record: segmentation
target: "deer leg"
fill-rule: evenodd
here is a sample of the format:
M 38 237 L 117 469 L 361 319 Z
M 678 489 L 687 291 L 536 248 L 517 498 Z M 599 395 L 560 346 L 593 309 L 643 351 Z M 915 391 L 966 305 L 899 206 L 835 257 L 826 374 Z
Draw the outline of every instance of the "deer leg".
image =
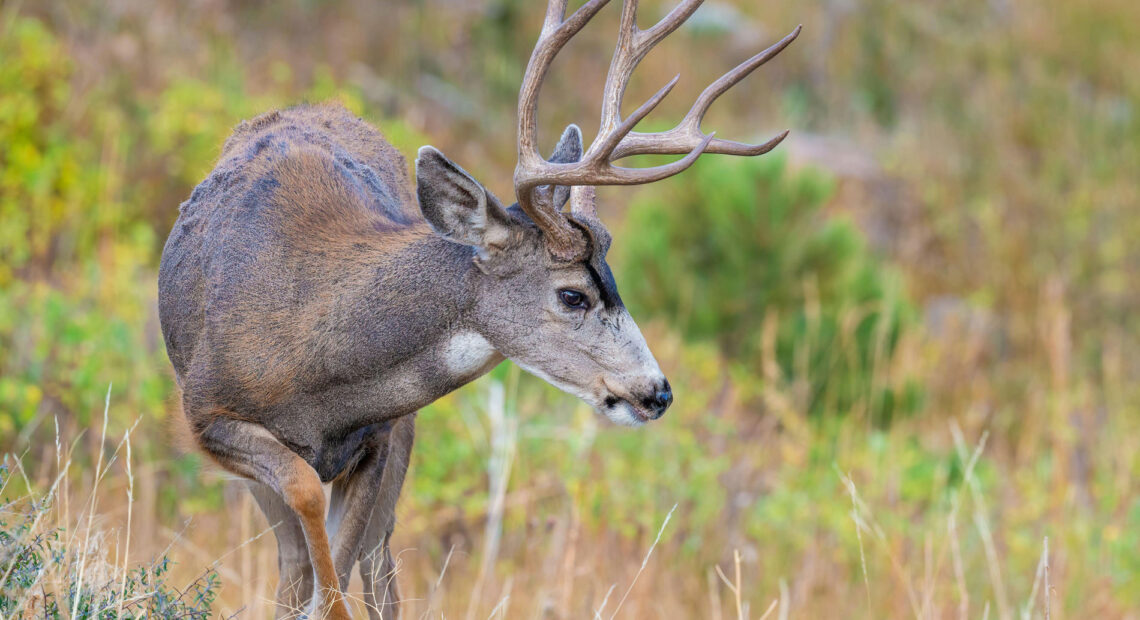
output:
M 395 566 L 390 549 L 390 540 L 395 526 L 395 508 L 406 473 L 414 437 L 414 413 L 395 420 L 388 438 L 388 452 L 377 502 L 373 509 L 359 554 L 360 572 L 364 586 L 364 597 L 370 620 L 394 620 L 398 615 L 399 594 Z
M 366 534 L 368 540 L 377 542 L 365 546 L 361 551 L 359 571 L 364 585 L 363 596 L 370 620 L 393 620 L 398 617 L 400 597 L 396 575 L 396 567 L 390 550 L 391 528 L 394 524 L 385 524 L 377 509 L 374 513 Z
M 360 449 L 362 453 L 359 461 L 351 470 L 344 473 L 333 482 L 329 512 L 326 525 L 331 540 L 333 561 L 342 591 L 347 589 L 353 566 L 356 562 L 366 529 L 379 493 L 387 456 L 389 431 L 380 431 L 368 437 Z
M 314 583 L 313 569 L 301 524 L 296 515 L 275 491 L 264 484 L 250 480 L 247 484 L 251 492 L 274 531 L 278 546 L 279 581 L 276 592 L 275 619 L 290 619 L 300 617 L 312 596 Z
M 339 620 L 350 618 L 342 595 L 333 562 L 324 521 L 326 505 L 324 491 L 319 477 L 315 470 L 299 456 L 284 446 L 262 426 L 218 415 L 197 433 L 197 440 L 202 449 L 227 470 L 266 485 L 280 496 L 299 521 L 305 540 L 309 557 L 314 569 L 317 592 L 312 603 L 314 611 L 311 615 Z

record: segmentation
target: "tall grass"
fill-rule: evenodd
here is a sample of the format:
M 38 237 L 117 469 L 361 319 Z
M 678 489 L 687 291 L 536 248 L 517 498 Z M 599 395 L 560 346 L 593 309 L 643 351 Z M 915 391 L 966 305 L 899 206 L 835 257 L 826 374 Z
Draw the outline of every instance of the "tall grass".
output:
M 75 443 L 63 443 L 57 424 L 55 476 L 44 481 L 46 487 L 32 483 L 20 457 L 6 454 L 0 468 L 0 618 L 209 618 L 219 586 L 217 573 L 208 567 L 190 582 L 178 585 L 170 578 L 171 560 L 165 552 L 152 556 L 149 562 L 134 565 L 130 561 L 131 520 L 134 490 L 129 429 L 107 457 L 100 449 L 88 493 L 73 493 L 72 478 L 77 472 L 71 459 Z M 126 526 L 107 529 L 98 508 L 100 501 L 112 500 L 101 491 L 105 478 L 120 457 L 125 468 L 126 497 L 114 498 L 127 503 Z M 108 387 L 99 446 L 106 444 L 107 415 L 112 391 Z

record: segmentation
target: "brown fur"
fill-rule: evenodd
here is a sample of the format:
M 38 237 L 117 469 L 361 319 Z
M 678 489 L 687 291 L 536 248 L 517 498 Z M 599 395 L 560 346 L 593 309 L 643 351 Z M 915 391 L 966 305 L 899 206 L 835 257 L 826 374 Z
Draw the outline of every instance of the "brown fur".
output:
M 183 407 L 182 399 L 183 395 L 180 387 L 176 386 L 173 392 L 168 398 L 167 407 L 167 432 L 172 445 L 178 453 L 187 454 L 197 451 L 196 437 L 193 433 Z
M 308 544 L 316 578 L 317 589 L 316 596 L 321 603 L 315 608 L 319 616 L 337 620 L 350 618 L 340 590 L 340 582 L 333 562 L 328 535 L 325 525 L 326 498 L 319 478 L 312 468 L 299 457 L 295 457 L 283 473 L 284 481 L 280 490 L 282 497 L 298 516 Z

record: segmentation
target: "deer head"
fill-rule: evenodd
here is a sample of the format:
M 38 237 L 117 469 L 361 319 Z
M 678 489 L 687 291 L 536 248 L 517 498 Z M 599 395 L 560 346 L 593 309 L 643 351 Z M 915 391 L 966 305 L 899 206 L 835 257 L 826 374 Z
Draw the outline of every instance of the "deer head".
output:
M 566 0 L 549 0 L 542 31 L 526 69 L 518 104 L 518 163 L 513 177 L 517 203 L 506 209 L 483 185 L 433 147 L 421 147 L 416 162 L 417 193 L 423 214 L 436 233 L 451 241 L 470 247 L 477 274 L 472 280 L 472 318 L 480 337 L 463 342 L 461 348 L 494 348 L 525 369 L 569 393 L 578 396 L 617 423 L 635 425 L 660 417 L 672 401 L 672 391 L 638 328 L 623 305 L 605 257 L 612 238 L 596 213 L 594 186 L 651 183 L 686 170 L 702 153 L 754 156 L 769 152 L 787 136 L 787 131 L 762 144 L 746 144 L 713 138 L 701 130 L 701 122 L 712 101 L 783 49 L 801 32 L 799 27 L 770 48 L 750 58 L 709 85 L 677 126 L 661 133 L 637 133 L 632 129 L 658 105 L 676 84 L 679 74 L 624 120 L 620 112 L 624 92 L 635 67 L 656 44 L 686 21 L 702 0 L 686 0 L 646 31 L 636 27 L 637 0 L 624 1 L 618 40 L 604 87 L 599 133 L 586 150 L 576 125 L 566 128 L 549 159 L 541 157 L 537 145 L 537 104 L 540 87 L 555 55 L 609 0 L 591 0 L 565 19 Z M 636 154 L 684 154 L 678 161 L 650 168 L 626 168 L 613 162 Z

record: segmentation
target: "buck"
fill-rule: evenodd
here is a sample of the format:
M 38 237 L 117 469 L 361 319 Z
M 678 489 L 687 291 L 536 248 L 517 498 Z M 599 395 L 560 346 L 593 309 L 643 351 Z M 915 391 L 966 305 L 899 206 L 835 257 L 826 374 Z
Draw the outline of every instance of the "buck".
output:
M 632 131 L 675 86 L 676 77 L 624 119 L 620 107 L 631 73 L 651 48 L 680 26 L 702 2 L 685 0 L 647 31 L 636 27 L 637 0 L 624 0 L 616 49 L 604 85 L 599 133 L 585 151 L 578 127 L 567 127 L 548 160 L 538 153 L 537 106 L 540 86 L 555 55 L 608 1 L 590 0 L 565 18 L 567 0 L 549 0 L 541 35 L 528 62 L 519 97 L 515 204 L 506 208 L 486 187 L 430 145 L 418 149 L 413 196 L 403 157 L 372 127 L 337 105 L 303 106 L 269 113 L 239 125 L 225 144 L 215 168 L 184 203 L 163 252 L 159 276 L 159 310 L 164 339 L 182 395 L 182 410 L 197 446 L 224 469 L 243 478 L 274 530 L 278 545 L 277 616 L 350 617 L 343 593 L 356 564 L 365 585 L 364 599 L 370 618 L 394 618 L 398 596 L 390 547 L 395 505 L 408 466 L 415 411 L 489 371 L 505 359 L 584 401 L 616 423 L 634 426 L 659 418 L 673 401 L 671 388 L 621 299 L 605 258 L 611 239 L 595 208 L 594 186 L 650 183 L 682 172 L 704 152 L 748 156 L 769 152 L 788 132 L 759 145 L 717 139 L 701 130 L 702 117 L 717 97 L 790 44 L 800 28 L 708 85 L 677 127 L 656 134 Z M 683 154 L 672 163 L 646 168 L 619 167 L 613 162 L 637 154 Z

